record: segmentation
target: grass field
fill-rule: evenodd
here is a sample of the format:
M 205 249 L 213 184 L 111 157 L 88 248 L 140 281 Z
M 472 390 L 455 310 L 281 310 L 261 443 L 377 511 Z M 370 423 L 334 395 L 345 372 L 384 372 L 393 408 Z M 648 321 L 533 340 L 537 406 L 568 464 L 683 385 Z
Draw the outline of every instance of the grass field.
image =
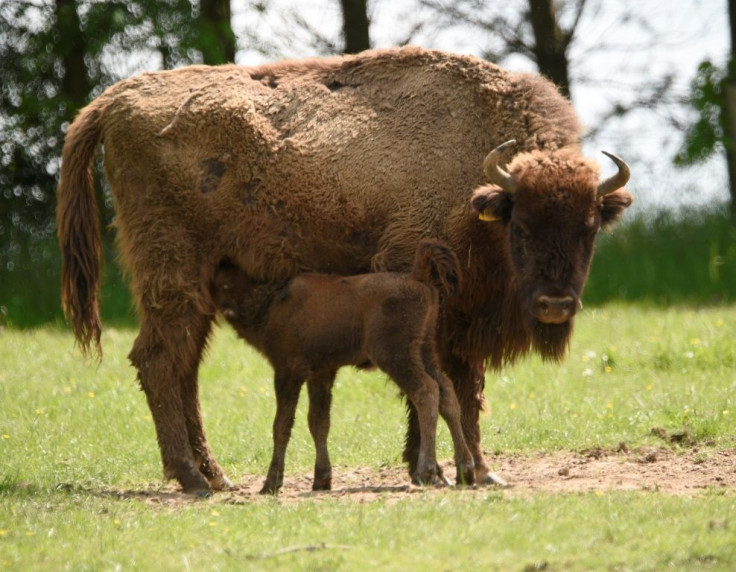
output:
M 164 487 L 152 421 L 126 357 L 135 336 L 134 330 L 107 328 L 104 333 L 105 360 L 99 365 L 82 360 L 68 331 L 49 327 L 32 330 L 1 330 L 0 343 L 0 570 L 233 570 L 355 570 L 378 569 L 597 570 L 736 569 L 736 491 L 731 487 L 706 487 L 686 496 L 650 491 L 600 490 L 562 494 L 505 490 L 421 490 L 401 495 L 324 495 L 281 498 L 249 496 L 236 503 L 227 492 L 206 500 L 181 499 Z M 534 455 L 544 452 L 618 447 L 667 447 L 676 458 L 696 448 L 704 460 L 736 445 L 736 306 L 698 309 L 608 305 L 581 313 L 568 359 L 562 364 L 544 364 L 534 357 L 497 375 L 488 375 L 486 390 L 491 410 L 481 418 L 486 454 Z M 270 368 L 227 329 L 218 328 L 201 371 L 201 395 L 209 439 L 219 460 L 236 483 L 246 475 L 264 475 L 270 456 L 270 430 L 274 405 Z M 337 474 L 363 467 L 377 469 L 399 467 L 405 415 L 394 385 L 379 373 L 359 373 L 345 368 L 337 380 L 330 447 Z M 302 402 L 287 458 L 287 476 L 311 473 L 313 454 Z M 452 455 L 448 433 L 440 429 L 438 457 L 447 461 Z M 680 445 L 663 441 L 652 428 L 687 436 Z

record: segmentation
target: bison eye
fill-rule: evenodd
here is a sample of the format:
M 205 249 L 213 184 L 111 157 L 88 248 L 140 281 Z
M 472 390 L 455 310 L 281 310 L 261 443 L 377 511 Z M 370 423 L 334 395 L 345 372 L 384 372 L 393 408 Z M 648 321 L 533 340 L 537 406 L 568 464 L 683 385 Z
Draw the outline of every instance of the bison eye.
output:
M 526 255 L 529 242 L 531 241 L 531 235 L 525 227 L 518 223 L 512 220 L 511 226 L 511 230 L 512 238 L 517 244 L 519 248 L 522 255 Z
M 519 240 L 525 242 L 529 241 L 531 238 L 529 231 L 525 227 L 518 223 L 512 220 L 511 227 L 511 231 L 514 236 Z

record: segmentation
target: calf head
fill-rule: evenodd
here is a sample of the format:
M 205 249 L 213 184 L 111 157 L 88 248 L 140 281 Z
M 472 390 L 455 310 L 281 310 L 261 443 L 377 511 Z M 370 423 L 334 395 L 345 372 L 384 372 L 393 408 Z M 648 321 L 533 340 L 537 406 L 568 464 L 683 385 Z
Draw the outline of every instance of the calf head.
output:
M 629 178 L 629 169 L 625 162 L 614 155 L 606 153 L 617 165 L 618 173 L 601 182 L 596 163 L 581 156 L 578 149 L 572 148 L 549 152 L 536 151 L 518 154 L 510 163 L 507 171 L 498 165 L 502 153 L 515 144 L 513 140 L 503 144 L 489 153 L 484 162 L 484 170 L 491 183 L 475 190 L 470 202 L 481 220 L 493 225 L 504 225 L 504 245 L 515 291 L 534 346 L 546 358 L 557 358 L 564 354 L 592 259 L 595 237 L 598 231 L 613 224 L 633 201 L 632 196 L 623 188 Z
M 216 270 L 210 289 L 213 301 L 217 308 L 228 321 L 236 320 L 241 313 L 241 306 L 244 300 L 255 285 L 252 279 L 237 266 L 224 259 Z

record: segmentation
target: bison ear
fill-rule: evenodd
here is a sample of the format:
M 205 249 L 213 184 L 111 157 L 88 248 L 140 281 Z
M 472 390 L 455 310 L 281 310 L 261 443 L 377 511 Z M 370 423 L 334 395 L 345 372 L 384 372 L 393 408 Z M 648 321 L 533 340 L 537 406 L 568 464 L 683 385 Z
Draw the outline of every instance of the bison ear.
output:
M 606 194 L 601 197 L 599 203 L 599 208 L 601 215 L 601 225 L 605 228 L 609 227 L 619 219 L 625 209 L 631 205 L 634 197 L 622 188 Z
M 479 220 L 487 222 L 492 222 L 501 221 L 506 222 L 510 219 L 513 203 L 510 195 L 495 185 L 484 185 L 475 190 L 470 201 L 472 206 L 478 213 Z

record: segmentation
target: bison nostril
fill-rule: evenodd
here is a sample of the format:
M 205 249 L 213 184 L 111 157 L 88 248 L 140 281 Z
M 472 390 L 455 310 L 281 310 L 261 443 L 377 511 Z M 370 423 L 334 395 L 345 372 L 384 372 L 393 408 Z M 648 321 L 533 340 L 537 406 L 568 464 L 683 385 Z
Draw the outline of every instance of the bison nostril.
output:
M 535 301 L 535 315 L 544 322 L 555 323 L 559 323 L 568 319 L 575 313 L 576 302 L 576 298 L 569 296 L 559 297 L 555 296 L 539 295 Z

